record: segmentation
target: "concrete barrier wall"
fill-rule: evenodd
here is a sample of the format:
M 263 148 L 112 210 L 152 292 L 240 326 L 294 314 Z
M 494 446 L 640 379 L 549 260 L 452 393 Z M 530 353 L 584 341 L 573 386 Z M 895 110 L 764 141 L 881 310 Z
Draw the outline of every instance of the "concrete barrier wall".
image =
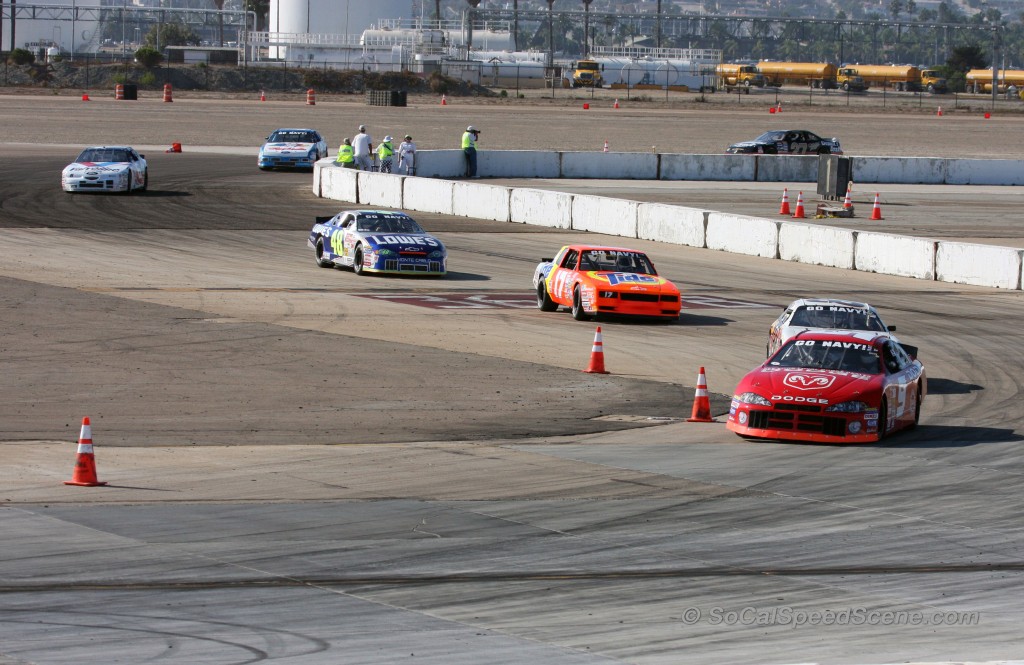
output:
M 707 217 L 706 240 L 706 248 L 736 253 L 776 259 L 778 250 L 779 222 L 767 219 L 717 212 L 710 212 Z
M 855 183 L 931 184 L 942 184 L 945 180 L 948 160 L 937 158 L 899 157 L 852 157 L 853 179 Z
M 358 203 L 362 205 L 383 207 L 399 209 L 403 208 L 403 176 L 370 172 L 358 172 Z
M 478 174 L 484 177 L 513 178 L 521 177 L 525 174 L 530 174 L 525 177 L 547 178 L 559 178 L 561 171 L 561 153 L 549 151 L 525 151 L 504 150 L 498 151 L 478 150 Z
M 510 218 L 512 222 L 523 223 L 561 229 L 570 229 L 572 225 L 572 194 L 542 190 L 522 188 L 515 188 L 511 190 L 510 201 Z
M 358 171 L 331 166 L 321 168 L 321 195 L 326 198 L 356 203 L 358 199 Z
M 588 231 L 631 238 L 637 238 L 638 202 L 603 197 L 578 195 L 573 197 L 572 208 L 572 230 Z
M 822 226 L 789 222 L 779 222 L 779 258 L 784 260 L 853 270 L 855 263 L 856 232 L 851 230 Z
M 855 257 L 855 270 L 930 280 L 935 278 L 935 263 L 936 241 L 924 238 L 917 238 L 870 232 L 859 232 L 857 235 Z
M 705 244 L 705 228 L 707 216 L 711 213 L 700 209 L 653 203 L 641 203 L 638 208 L 637 238 L 703 248 Z
M 657 179 L 659 155 L 651 153 L 562 152 L 561 157 L 561 177 L 566 178 L 627 179 L 650 180 Z
M 466 170 L 465 156 L 462 150 L 419 150 L 416 154 L 415 161 L 416 173 L 417 177 L 434 178 L 460 178 L 465 176 Z M 518 177 L 534 177 L 527 173 Z
M 723 154 L 707 155 L 663 154 L 661 158 L 661 180 L 729 181 L 754 182 L 757 160 L 749 155 L 739 155 Z
M 455 182 L 453 190 L 453 215 L 505 222 L 510 221 L 509 210 L 511 189 L 506 187 L 468 182 Z
M 1022 255 L 1024 251 L 1014 248 L 956 242 L 939 241 L 936 256 L 936 279 L 940 281 L 1012 289 L 1021 289 Z
M 945 184 L 966 185 L 1024 185 L 1024 160 L 990 160 L 968 159 L 949 159 L 947 164 Z
M 756 161 L 756 180 L 760 182 L 802 182 L 817 183 L 818 155 L 746 155 L 747 159 L 753 156 Z
M 455 182 L 449 181 L 407 176 L 404 180 L 403 196 L 405 208 L 410 210 L 453 215 L 453 191 Z

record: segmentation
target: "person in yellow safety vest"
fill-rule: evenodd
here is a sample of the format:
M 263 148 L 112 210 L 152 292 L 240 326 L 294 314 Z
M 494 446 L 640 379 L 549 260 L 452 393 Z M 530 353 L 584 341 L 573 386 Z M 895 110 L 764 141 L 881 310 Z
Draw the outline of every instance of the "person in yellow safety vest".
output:
M 356 168 L 355 162 L 354 151 L 349 138 L 345 138 L 339 148 L 336 163 L 340 164 L 343 168 Z
M 384 173 L 392 173 L 392 164 L 394 152 L 393 136 L 387 135 L 377 149 L 377 155 L 380 162 L 379 172 Z
M 478 178 L 477 173 L 477 160 L 476 141 L 478 140 L 480 131 L 470 124 L 462 137 L 462 146 L 466 159 L 466 177 L 471 178 Z

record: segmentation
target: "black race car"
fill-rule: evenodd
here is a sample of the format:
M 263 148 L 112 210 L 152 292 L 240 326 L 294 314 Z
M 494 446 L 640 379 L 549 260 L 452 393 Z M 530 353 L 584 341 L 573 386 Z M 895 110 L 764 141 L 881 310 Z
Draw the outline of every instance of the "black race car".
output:
M 730 146 L 725 152 L 733 154 L 843 154 L 838 138 L 824 139 L 807 130 L 773 130 L 764 133 L 753 140 L 736 143 Z

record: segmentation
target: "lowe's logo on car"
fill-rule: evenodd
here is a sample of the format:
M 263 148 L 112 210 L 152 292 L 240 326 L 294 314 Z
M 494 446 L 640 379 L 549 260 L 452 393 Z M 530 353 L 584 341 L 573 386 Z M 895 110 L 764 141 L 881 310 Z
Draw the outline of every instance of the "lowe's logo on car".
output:
M 397 244 L 407 244 L 424 245 L 432 247 L 436 247 L 439 245 L 438 241 L 431 237 L 400 235 L 387 235 L 383 236 L 372 236 L 372 241 L 378 244 L 394 245 Z
M 642 284 L 655 284 L 659 283 L 660 279 L 649 275 L 630 273 L 607 273 L 603 276 L 606 276 L 610 285 L 616 285 L 625 283 Z
M 829 388 L 834 382 L 836 377 L 833 375 L 809 374 L 801 373 L 790 373 L 785 376 L 783 383 L 787 386 L 799 390 L 819 390 Z

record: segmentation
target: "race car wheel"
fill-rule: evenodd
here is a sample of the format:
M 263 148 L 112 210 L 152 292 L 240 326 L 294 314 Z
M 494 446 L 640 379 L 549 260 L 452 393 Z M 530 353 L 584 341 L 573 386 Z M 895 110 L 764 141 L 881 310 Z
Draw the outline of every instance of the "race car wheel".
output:
M 148 189 L 148 167 L 144 172 L 144 181 L 143 185 L 140 189 L 141 192 L 146 192 Z
M 580 290 L 578 286 L 574 290 L 573 294 L 572 315 L 575 320 L 580 321 L 585 321 L 590 319 L 590 317 L 585 311 L 583 307 Z
M 879 411 L 878 435 L 878 439 L 881 440 L 887 435 L 887 401 L 883 398 Z
M 315 252 L 315 256 L 317 267 L 325 268 L 329 268 L 333 266 L 332 262 L 324 258 L 324 249 L 323 240 L 321 239 L 317 241 Z
M 363 253 L 361 245 L 358 245 L 355 249 L 353 257 L 354 261 L 353 268 L 354 273 L 361 276 L 366 274 L 364 270 L 363 261 Z
M 922 402 L 921 391 L 920 393 L 921 388 L 920 381 L 917 386 L 917 393 L 916 397 L 915 404 L 914 418 L 910 426 L 911 430 L 917 427 L 919 422 L 920 417 L 920 413 Z
M 558 310 L 558 304 L 551 299 L 546 289 L 546 284 L 542 281 L 538 283 L 537 292 L 537 302 L 539 310 L 546 312 L 552 312 Z

